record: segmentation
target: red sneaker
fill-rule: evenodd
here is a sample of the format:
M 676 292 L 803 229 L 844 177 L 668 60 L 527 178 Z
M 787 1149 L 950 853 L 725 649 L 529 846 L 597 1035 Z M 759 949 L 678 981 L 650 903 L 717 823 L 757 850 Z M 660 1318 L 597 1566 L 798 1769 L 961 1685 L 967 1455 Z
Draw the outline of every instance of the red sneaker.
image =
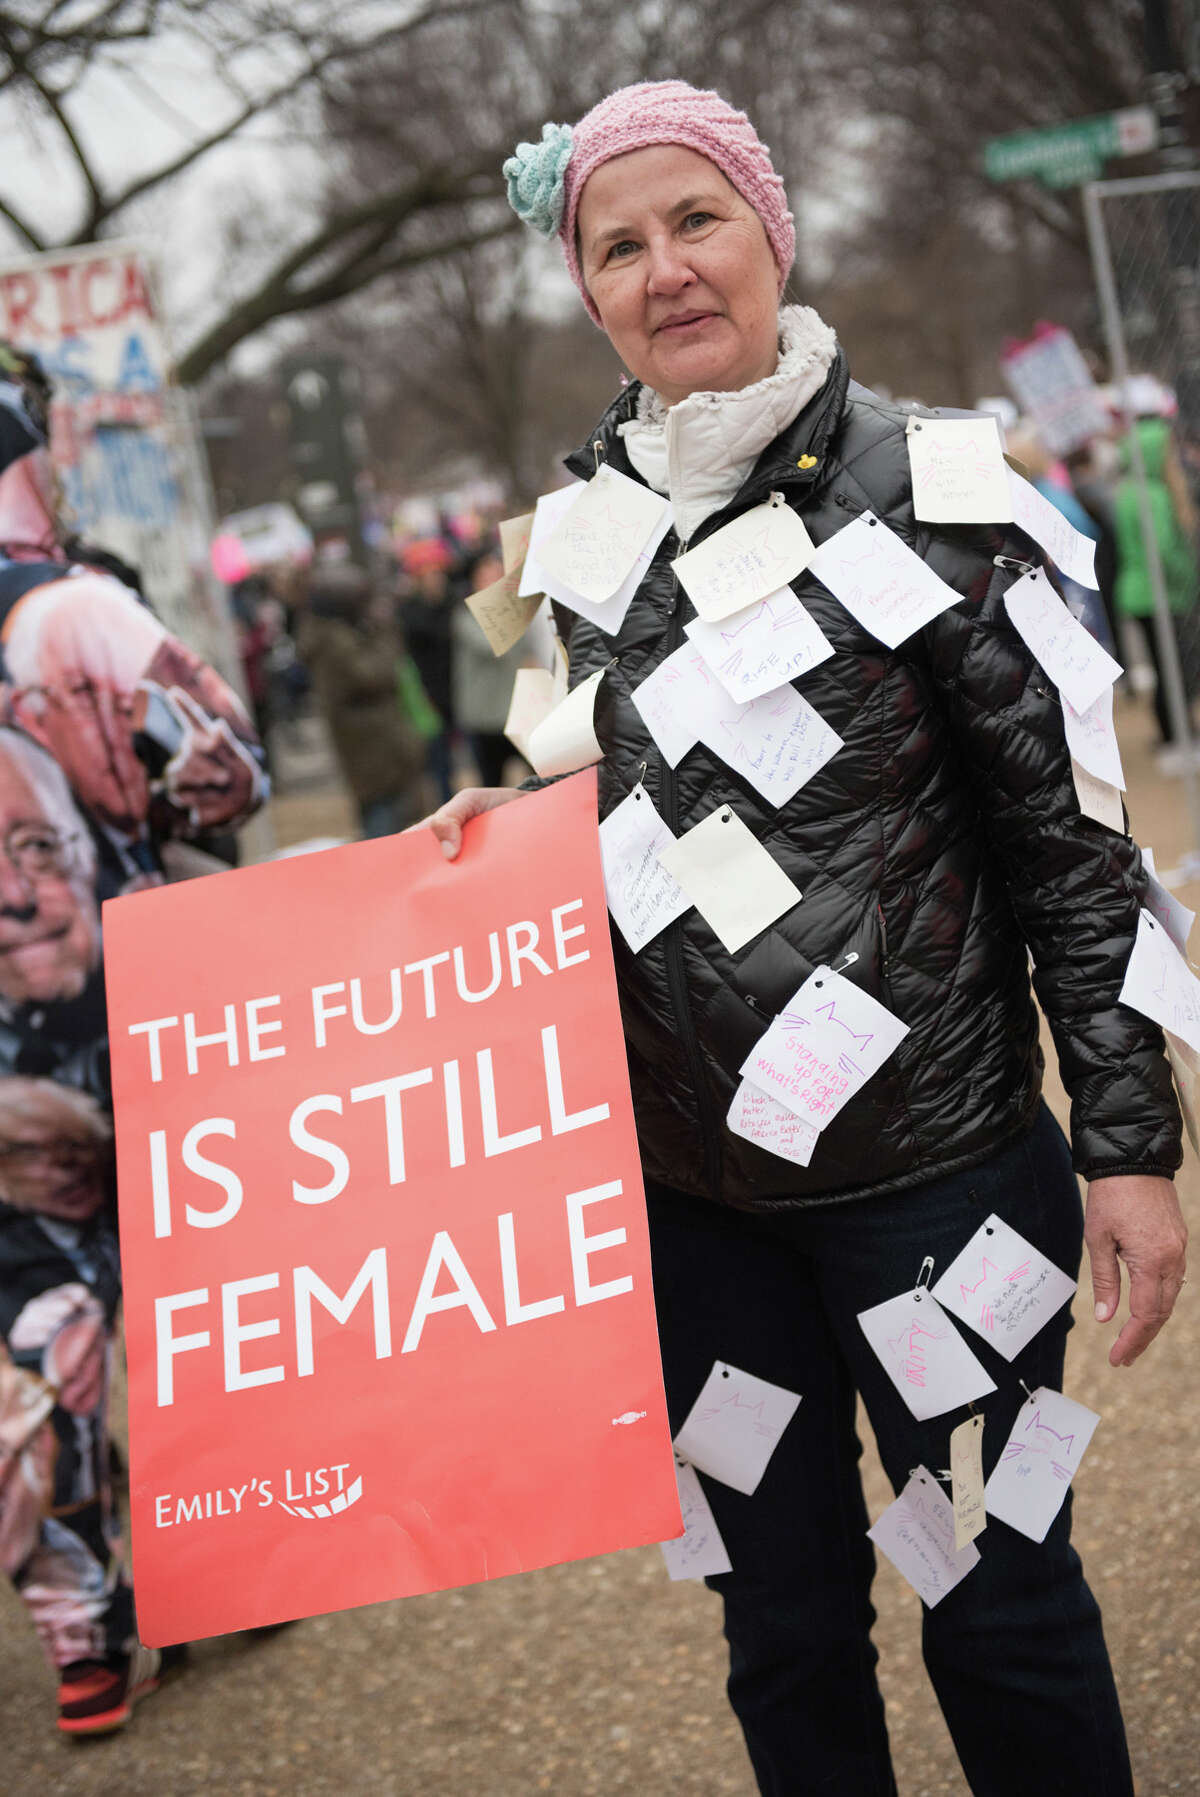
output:
M 137 1644 L 130 1655 L 110 1661 L 78 1661 L 62 1669 L 58 1698 L 59 1707 L 58 1730 L 73 1736 L 99 1735 L 120 1729 L 129 1721 L 135 1702 L 158 1689 L 166 1674 L 181 1667 L 184 1649 L 155 1650 Z

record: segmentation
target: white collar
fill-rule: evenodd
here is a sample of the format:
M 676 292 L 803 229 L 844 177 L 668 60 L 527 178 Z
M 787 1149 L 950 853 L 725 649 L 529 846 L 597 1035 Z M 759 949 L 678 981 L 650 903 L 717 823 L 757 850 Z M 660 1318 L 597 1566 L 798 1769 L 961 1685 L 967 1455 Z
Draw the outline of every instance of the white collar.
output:
M 747 387 L 729 392 L 696 392 L 669 408 L 653 389 L 642 387 L 636 417 L 617 427 L 634 468 L 652 488 L 670 497 L 678 536 L 686 542 L 705 518 L 733 498 L 765 447 L 796 417 L 824 383 L 837 350 L 836 336 L 811 307 L 787 307 L 780 312 L 780 358 L 774 373 Z

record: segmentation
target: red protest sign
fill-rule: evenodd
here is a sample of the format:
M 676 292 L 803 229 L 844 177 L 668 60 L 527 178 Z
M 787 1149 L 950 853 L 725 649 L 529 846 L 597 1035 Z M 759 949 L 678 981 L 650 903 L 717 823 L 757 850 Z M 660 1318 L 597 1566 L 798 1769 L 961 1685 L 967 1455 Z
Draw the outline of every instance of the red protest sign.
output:
M 155 1645 L 461 1584 L 679 1534 L 679 1512 L 657 1351 L 645 1217 L 597 845 L 594 776 L 589 771 L 476 820 L 453 866 L 427 831 L 370 842 L 119 899 L 104 908 L 130 1395 L 132 1540 L 140 1632 Z

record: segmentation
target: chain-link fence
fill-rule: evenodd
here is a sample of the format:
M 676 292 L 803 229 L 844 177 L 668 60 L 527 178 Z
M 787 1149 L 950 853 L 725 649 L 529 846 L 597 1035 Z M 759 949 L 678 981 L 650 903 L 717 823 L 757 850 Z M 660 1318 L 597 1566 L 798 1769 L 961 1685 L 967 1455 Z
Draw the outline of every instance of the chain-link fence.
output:
M 1200 799 L 1189 714 L 1189 699 L 1200 696 L 1200 607 L 1194 590 L 1180 597 L 1178 570 L 1172 567 L 1158 493 L 1164 470 L 1147 467 L 1146 448 L 1132 421 L 1155 409 L 1157 382 L 1177 397 L 1180 473 L 1195 492 L 1200 471 L 1200 172 L 1182 172 L 1091 184 L 1084 189 L 1085 215 L 1113 381 L 1130 426 L 1126 440 L 1127 463 L 1137 487 L 1145 560 L 1154 602 L 1153 624 L 1159 673 L 1173 738 L 1180 747 L 1196 849 L 1200 851 Z

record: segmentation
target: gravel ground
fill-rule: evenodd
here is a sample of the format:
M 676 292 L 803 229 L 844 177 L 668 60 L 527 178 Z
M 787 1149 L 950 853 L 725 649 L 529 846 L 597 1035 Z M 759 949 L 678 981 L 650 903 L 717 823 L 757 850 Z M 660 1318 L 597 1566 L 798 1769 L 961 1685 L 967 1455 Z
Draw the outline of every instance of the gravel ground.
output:
M 0 1590 L 1 1797 L 226 1797 L 526 1797 L 545 1790 L 567 1797 L 752 1797 L 754 1782 L 723 1696 L 724 1665 L 718 1601 L 702 1587 L 669 1584 L 657 1550 L 642 1549 L 472 1588 L 310 1620 L 263 1641 L 234 1637 L 198 1644 L 187 1676 L 145 1704 L 125 1734 L 83 1746 L 55 1738 L 51 1685 L 12 1593 Z M 1200 1330 L 1197 1285 L 1188 1286 L 1166 1335 L 1133 1370 L 1112 1372 L 1105 1359 L 1111 1332 L 1091 1323 L 1085 1282 L 1069 1360 L 1066 1391 L 1102 1414 L 1102 1423 L 1077 1479 L 1077 1537 L 1103 1609 L 1127 1716 L 1140 1797 L 1200 1791 L 1196 1675 L 1200 1643 L 1200 1552 L 1196 1538 L 1200 1445 L 1191 1421 Z M 885 1562 L 876 1587 L 883 1678 L 901 1797 L 961 1794 L 967 1789 L 919 1664 L 919 1601 Z M 1125 700 L 1120 715 L 1135 829 L 1167 868 L 1190 843 L 1179 784 L 1155 775 L 1140 710 Z M 307 791 L 275 803 L 280 842 L 346 827 L 340 796 Z M 1200 1221 L 1200 1180 L 1190 1154 L 1180 1185 L 1195 1230 Z M 892 1495 L 869 1451 L 867 1477 L 871 1513 L 882 1510 Z M 1200 885 L 1180 894 L 1200 906 Z

